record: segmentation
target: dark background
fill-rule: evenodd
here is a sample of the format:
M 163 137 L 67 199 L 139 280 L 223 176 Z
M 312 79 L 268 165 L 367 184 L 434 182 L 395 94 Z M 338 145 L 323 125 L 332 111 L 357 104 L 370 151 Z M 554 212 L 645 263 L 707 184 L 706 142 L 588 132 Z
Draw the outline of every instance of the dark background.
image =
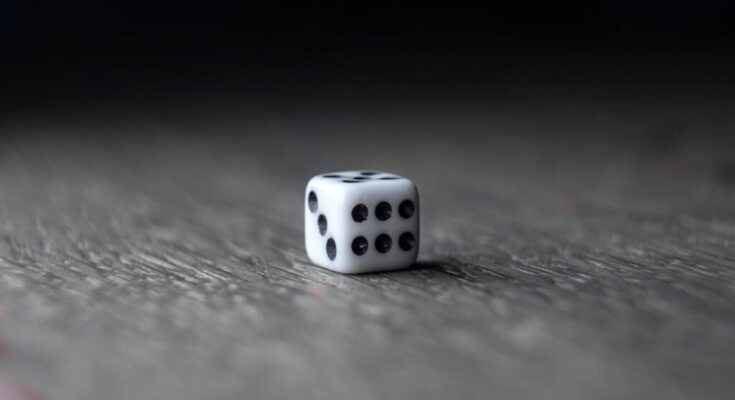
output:
M 311 4 L 280 2 L 228 3 L 208 1 L 165 4 L 145 2 L 9 2 L 0 5 L 1 96 L 3 114 L 34 113 L 91 106 L 117 110 L 124 106 L 146 111 L 208 105 L 230 106 L 252 104 L 273 108 L 343 108 L 359 111 L 362 107 L 461 106 L 514 107 L 598 104 L 602 107 L 620 106 L 718 109 L 733 96 L 733 68 L 735 64 L 733 7 L 724 2 L 530 2 L 466 5 L 450 2 L 324 2 Z

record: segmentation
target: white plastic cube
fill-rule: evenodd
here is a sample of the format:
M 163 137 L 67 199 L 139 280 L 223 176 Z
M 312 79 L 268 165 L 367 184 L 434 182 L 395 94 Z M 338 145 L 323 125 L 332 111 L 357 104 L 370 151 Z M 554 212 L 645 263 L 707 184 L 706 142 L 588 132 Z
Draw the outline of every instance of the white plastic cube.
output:
M 374 171 L 341 171 L 314 176 L 307 184 L 305 196 L 305 241 L 307 253 L 313 263 L 334 271 L 347 274 L 383 271 L 409 267 L 415 263 L 419 247 L 419 201 L 416 186 L 408 179 L 389 173 Z

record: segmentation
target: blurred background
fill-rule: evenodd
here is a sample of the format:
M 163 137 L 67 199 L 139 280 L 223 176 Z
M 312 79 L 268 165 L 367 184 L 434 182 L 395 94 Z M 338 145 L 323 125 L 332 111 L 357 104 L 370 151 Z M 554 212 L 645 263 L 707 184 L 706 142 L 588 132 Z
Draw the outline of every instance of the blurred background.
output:
M 733 391 L 735 294 L 735 6 L 726 1 L 454 2 L 297 2 L 143 1 L 53 2 L 4 0 L 0 2 L 0 400 L 48 398 L 56 400 L 302 398 L 561 398 L 727 398 Z M 303 253 L 303 187 L 311 175 L 342 169 L 384 169 L 414 179 L 422 195 L 421 263 L 408 271 L 352 277 L 333 274 L 311 265 Z
M 92 2 L 36 2 L 4 1 L 0 7 L 2 66 L 2 110 L 4 117 L 35 114 L 78 112 L 84 107 L 142 113 L 204 108 L 246 113 L 255 108 L 284 109 L 314 112 L 339 108 L 339 112 L 365 113 L 367 108 L 388 112 L 434 108 L 461 109 L 471 107 L 511 112 L 534 107 L 534 112 L 560 112 L 571 107 L 620 110 L 638 115 L 677 110 L 674 114 L 719 113 L 733 96 L 733 8 L 725 1 L 686 2 L 624 1 L 487 3 L 474 5 L 445 2 L 336 2 L 304 3 L 260 2 L 256 3 L 187 1 L 174 4 L 132 1 Z

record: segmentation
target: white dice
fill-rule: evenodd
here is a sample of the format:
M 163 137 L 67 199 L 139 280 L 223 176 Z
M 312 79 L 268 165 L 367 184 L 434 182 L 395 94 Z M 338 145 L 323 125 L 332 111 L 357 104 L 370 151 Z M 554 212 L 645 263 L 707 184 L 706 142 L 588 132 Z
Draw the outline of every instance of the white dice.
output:
M 305 200 L 305 241 L 307 253 L 312 262 L 327 269 L 348 274 L 382 271 L 408 267 L 415 263 L 419 246 L 419 201 L 416 186 L 408 179 L 389 173 L 374 171 L 343 171 L 314 176 L 307 184 Z

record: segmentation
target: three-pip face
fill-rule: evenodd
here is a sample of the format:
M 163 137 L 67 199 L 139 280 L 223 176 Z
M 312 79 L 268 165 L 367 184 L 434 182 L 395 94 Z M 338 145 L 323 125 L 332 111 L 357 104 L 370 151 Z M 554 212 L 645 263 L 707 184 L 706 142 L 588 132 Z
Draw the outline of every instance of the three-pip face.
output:
M 389 173 L 365 170 L 328 173 L 313 177 L 307 185 L 305 200 L 305 238 L 307 254 L 314 264 L 342 273 L 358 273 L 382 271 L 403 268 L 413 265 L 418 255 L 419 235 L 419 202 L 417 189 L 411 180 Z

